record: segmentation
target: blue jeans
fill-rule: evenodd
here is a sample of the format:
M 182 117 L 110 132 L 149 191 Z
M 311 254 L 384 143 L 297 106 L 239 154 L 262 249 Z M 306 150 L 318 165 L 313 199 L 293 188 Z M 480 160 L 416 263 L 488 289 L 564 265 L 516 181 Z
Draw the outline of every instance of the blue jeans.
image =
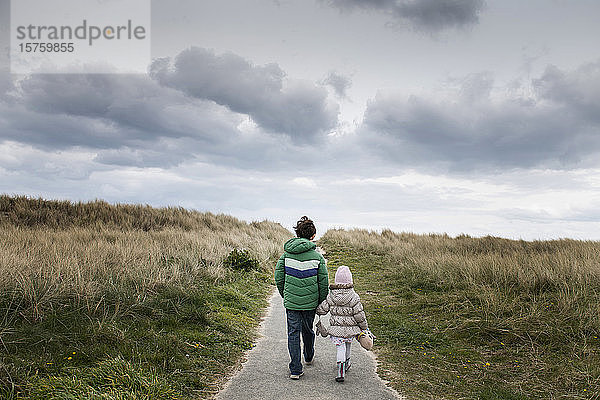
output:
M 304 357 L 305 361 L 311 361 L 314 356 L 314 345 L 315 335 L 313 331 L 313 324 L 316 310 L 292 310 L 286 309 L 287 319 L 288 341 L 288 349 L 291 360 L 289 367 L 291 374 L 300 374 L 303 370 L 301 362 L 300 335 L 301 333 L 304 346 Z

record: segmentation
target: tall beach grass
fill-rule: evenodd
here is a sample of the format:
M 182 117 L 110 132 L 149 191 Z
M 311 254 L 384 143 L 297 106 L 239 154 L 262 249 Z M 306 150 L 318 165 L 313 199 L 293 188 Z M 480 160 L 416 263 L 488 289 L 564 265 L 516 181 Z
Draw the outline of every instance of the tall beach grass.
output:
M 523 241 L 491 237 L 475 238 L 464 235 L 454 238 L 444 235 L 419 235 L 385 230 L 380 233 L 363 230 L 329 230 L 320 241 L 327 251 L 332 271 L 340 264 L 350 265 L 355 275 L 355 284 L 365 303 L 372 327 L 378 336 L 378 351 L 383 362 L 382 370 L 392 384 L 411 398 L 492 399 L 509 398 L 560 398 L 579 399 L 600 398 L 600 247 L 600 242 L 571 240 Z
M 229 216 L 170 208 L 160 209 L 135 205 L 111 205 L 105 202 L 74 203 L 2 195 L 0 202 L 0 398 L 105 398 L 102 393 L 111 393 L 118 398 L 187 398 L 210 397 L 235 366 L 244 350 L 251 346 L 254 332 L 269 289 L 272 267 L 281 250 L 281 244 L 292 234 L 278 224 L 266 221 L 247 223 Z M 250 271 L 238 270 L 224 265 L 223 261 L 233 249 L 245 249 L 250 257 L 258 261 L 258 268 Z M 128 371 L 131 381 L 117 380 L 122 371 Z M 101 370 L 106 380 L 93 378 Z

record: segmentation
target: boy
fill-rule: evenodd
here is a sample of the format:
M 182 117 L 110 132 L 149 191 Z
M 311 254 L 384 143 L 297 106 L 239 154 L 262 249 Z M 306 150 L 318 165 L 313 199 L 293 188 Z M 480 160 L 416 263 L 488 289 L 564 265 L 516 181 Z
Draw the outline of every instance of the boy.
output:
M 284 246 L 285 251 L 278 261 L 275 270 L 275 280 L 279 293 L 283 297 L 287 315 L 288 347 L 291 361 L 289 365 L 291 379 L 299 379 L 303 374 L 303 368 L 301 363 L 300 334 L 304 345 L 304 360 L 307 365 L 312 364 L 314 353 L 314 343 L 315 335 L 312 328 L 317 307 L 328 295 L 328 275 L 325 260 L 322 255 L 315 250 L 316 246 L 312 241 L 316 234 L 316 229 L 312 220 L 303 215 L 294 228 L 297 237 L 287 241 Z

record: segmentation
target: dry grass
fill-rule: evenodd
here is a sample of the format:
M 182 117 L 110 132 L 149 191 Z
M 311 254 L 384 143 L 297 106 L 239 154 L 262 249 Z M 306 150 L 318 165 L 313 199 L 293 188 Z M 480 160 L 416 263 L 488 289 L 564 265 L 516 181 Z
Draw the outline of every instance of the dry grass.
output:
M 265 221 L 248 224 L 229 216 L 183 210 L 179 208 L 157 209 L 143 206 L 113 205 L 103 202 L 73 204 L 20 197 L 0 196 L 0 349 L 0 397 L 18 398 L 34 392 L 39 398 L 65 395 L 68 391 L 52 394 L 41 389 L 47 382 L 36 386 L 38 376 L 61 380 L 62 374 L 94 367 L 99 362 L 124 356 L 124 361 L 158 370 L 158 376 L 168 375 L 174 389 L 185 396 L 202 393 L 209 397 L 211 389 L 236 362 L 242 351 L 249 346 L 269 285 L 273 263 L 279 255 L 282 243 L 292 235 L 278 224 Z M 235 248 L 245 248 L 261 267 L 254 271 L 237 271 L 224 266 L 223 260 Z M 195 360 L 187 349 L 190 343 L 200 349 Z M 76 349 L 78 357 L 62 357 L 66 349 Z M 182 371 L 180 379 L 173 376 L 174 371 Z M 221 343 L 211 343 L 217 337 Z
M 246 247 L 266 268 L 270 268 L 268 261 L 273 259 L 280 250 L 281 245 L 277 246 L 276 236 L 282 237 L 281 228 L 263 223 L 263 230 L 247 225 L 231 225 L 228 231 L 224 226 L 220 232 L 206 228 L 196 231 L 182 231 L 171 228 L 159 231 L 119 231 L 112 229 L 103 230 L 78 227 L 65 230 L 51 230 L 40 228 L 27 228 L 4 226 L 0 232 L 0 289 L 4 294 L 11 293 L 26 305 L 34 319 L 42 317 L 44 308 L 51 307 L 53 299 L 68 297 L 86 303 L 98 298 L 111 287 L 130 286 L 140 296 L 164 286 L 175 286 L 186 287 L 200 279 L 208 279 L 216 283 L 226 278 L 227 272 L 223 266 L 223 259 L 233 248 Z
M 400 234 L 385 230 L 380 234 L 363 230 L 331 230 L 320 240 L 333 266 L 345 263 L 355 269 L 355 282 L 362 293 L 372 324 L 379 334 L 379 351 L 394 386 L 416 398 L 600 398 L 600 243 L 570 240 L 538 241 L 516 241 L 492 237 L 476 238 L 461 236 Z
M 221 214 L 203 213 L 189 210 L 179 207 L 154 208 L 147 205 L 117 204 L 112 205 L 102 200 L 86 203 L 73 203 L 69 201 L 49 201 L 19 196 L 0 195 L 0 224 L 27 227 L 36 227 L 55 228 L 64 229 L 79 226 L 87 227 L 114 228 L 121 230 L 140 230 L 144 231 L 159 230 L 171 227 L 187 231 L 208 228 L 221 231 L 244 226 L 244 223 L 231 216 Z
M 50 202 L 39 199 L 0 196 L 0 262 L 0 289 L 2 293 L 15 292 L 38 313 L 54 298 L 73 297 L 83 302 L 96 298 L 110 286 L 133 284 L 140 294 L 165 285 L 176 285 L 185 287 L 200 278 L 218 281 L 227 275 L 222 263 L 224 257 L 235 248 L 247 248 L 266 270 L 271 270 L 270 260 L 279 256 L 281 242 L 291 234 L 278 224 L 265 221 L 248 224 L 229 216 L 195 212 L 176 208 L 159 209 L 132 205 L 113 205 L 100 201 L 89 203 Z

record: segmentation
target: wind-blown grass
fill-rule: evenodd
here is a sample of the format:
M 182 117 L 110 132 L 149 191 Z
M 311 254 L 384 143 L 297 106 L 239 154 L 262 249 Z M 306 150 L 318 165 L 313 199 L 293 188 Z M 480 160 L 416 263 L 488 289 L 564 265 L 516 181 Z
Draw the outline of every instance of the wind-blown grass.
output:
M 355 285 L 364 302 L 371 327 L 377 336 L 377 351 L 383 364 L 381 370 L 392 385 L 411 398 L 488 399 L 560 398 L 571 399 L 599 399 L 600 392 L 600 243 L 570 240 L 536 241 L 516 241 L 492 237 L 476 238 L 462 236 L 399 234 L 384 230 L 381 234 L 362 230 L 329 230 L 320 241 L 326 251 L 333 272 L 336 265 L 347 264 L 353 269 Z
M 0 398 L 68 399 L 163 399 L 210 397 L 236 365 L 243 351 L 249 348 L 269 289 L 272 268 L 283 242 L 292 235 L 278 224 L 265 221 L 247 224 L 232 217 L 172 208 L 158 209 L 145 206 L 111 205 L 105 202 L 79 203 L 48 201 L 0 195 Z M 259 263 L 249 262 L 254 268 L 240 270 L 226 267 L 223 262 L 233 249 L 243 249 Z

